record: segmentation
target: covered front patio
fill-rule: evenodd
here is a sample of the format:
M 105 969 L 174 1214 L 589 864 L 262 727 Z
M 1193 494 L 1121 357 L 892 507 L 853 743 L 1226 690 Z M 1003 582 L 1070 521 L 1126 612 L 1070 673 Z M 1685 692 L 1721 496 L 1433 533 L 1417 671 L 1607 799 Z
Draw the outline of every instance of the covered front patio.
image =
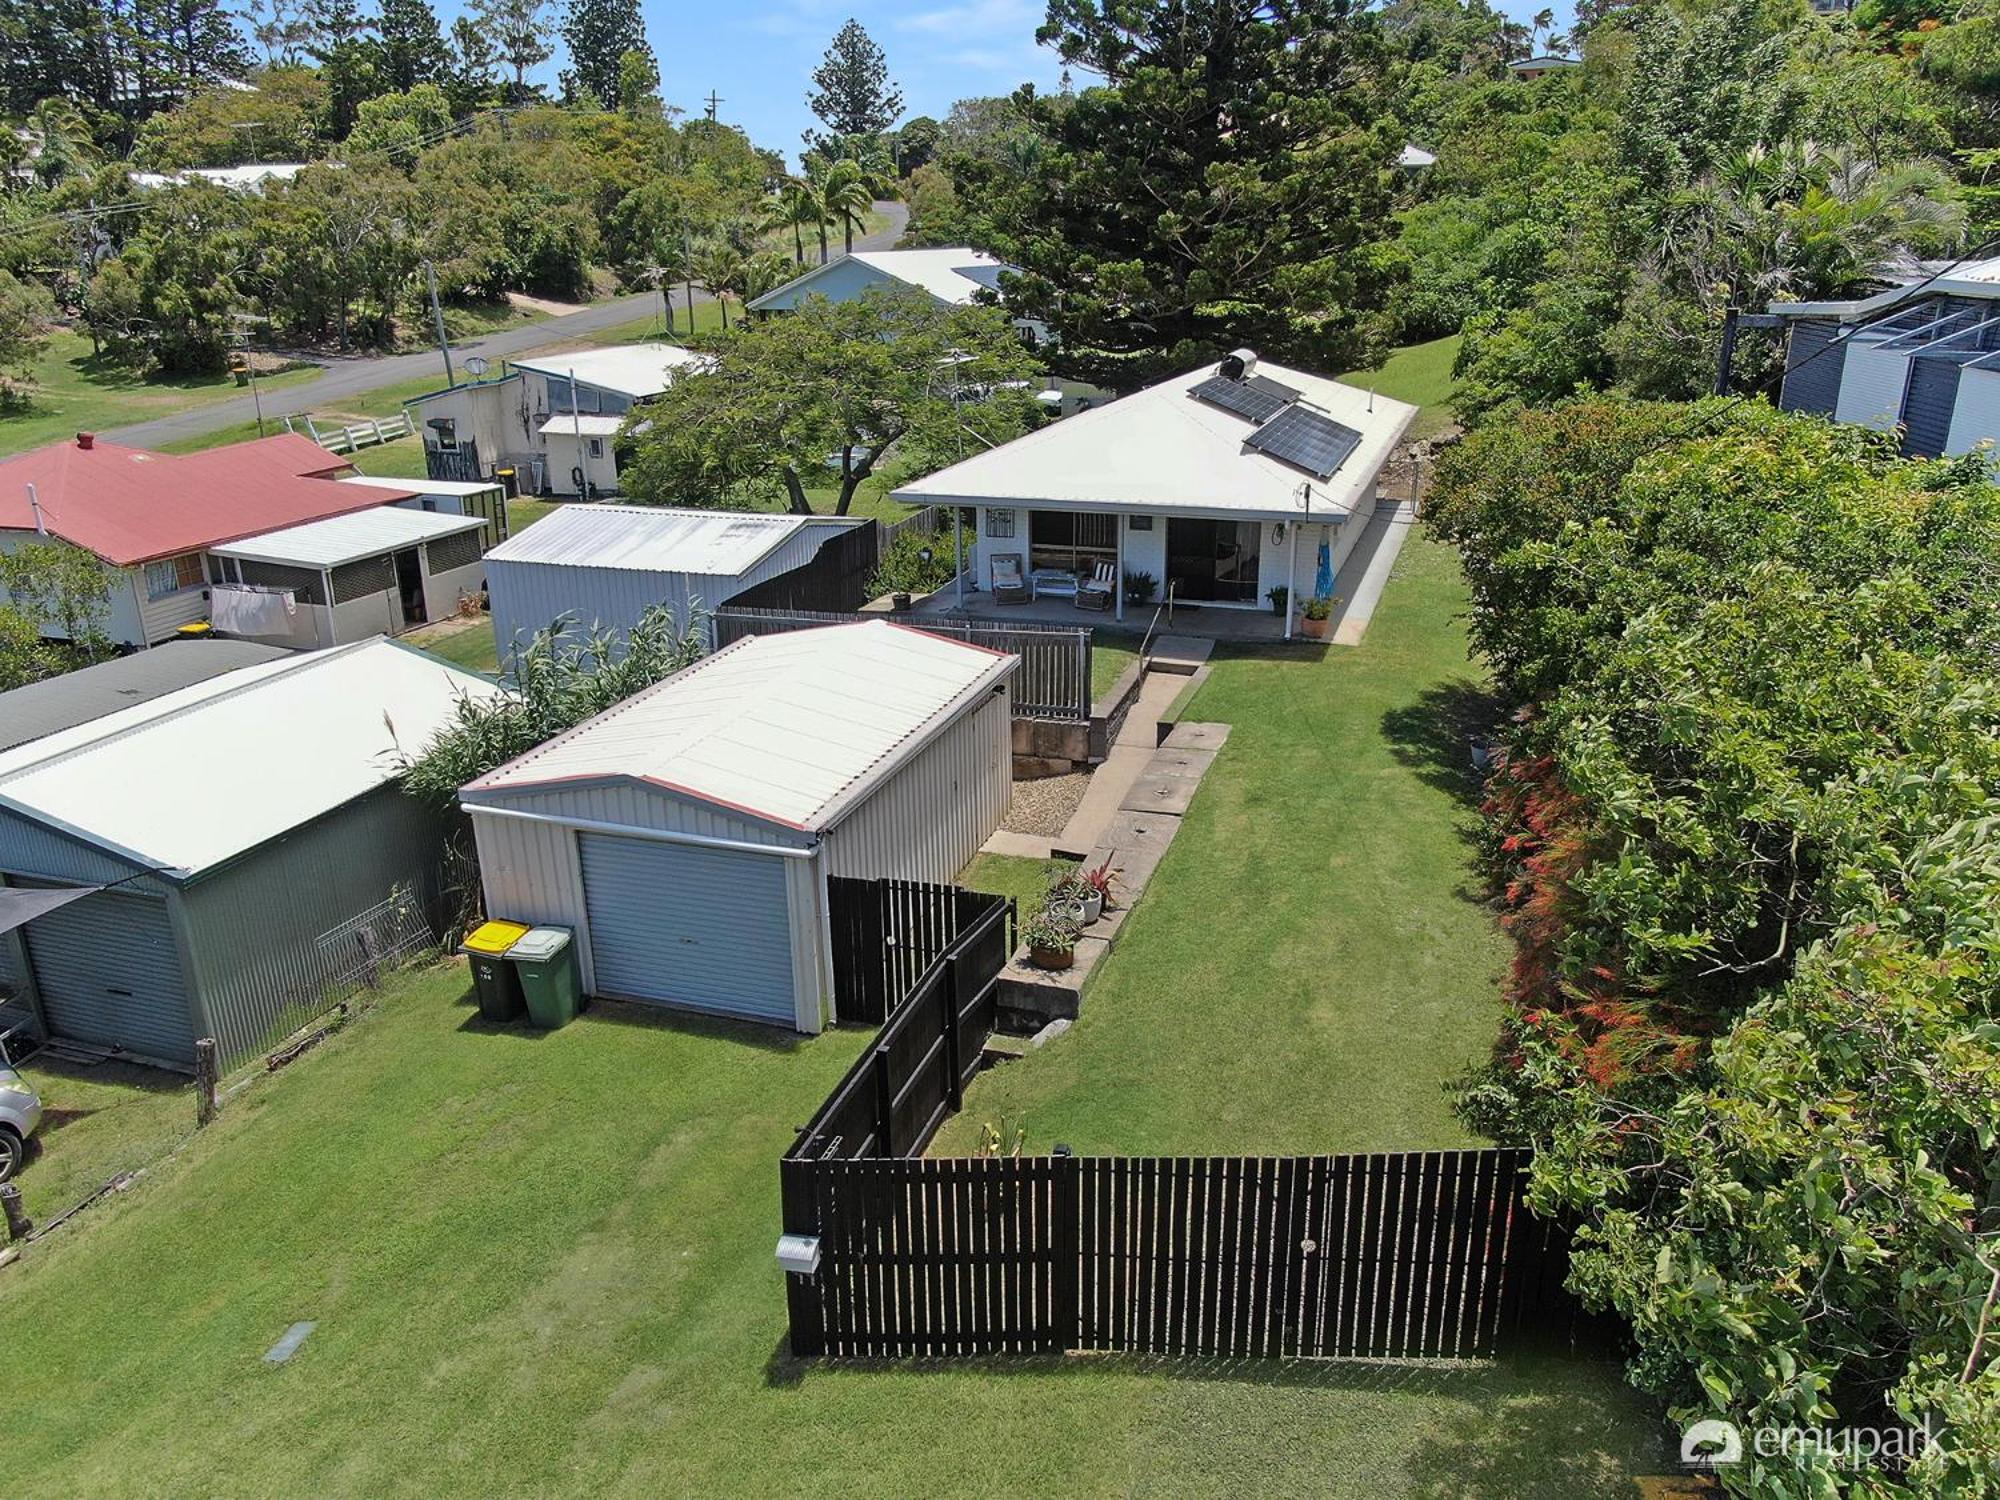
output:
M 1158 596 L 1143 605 L 1127 600 L 1122 621 L 1114 612 L 1079 608 L 1072 597 L 1041 596 L 1025 604 L 1001 604 L 989 589 L 965 590 L 962 601 L 953 585 L 916 602 L 913 614 L 927 618 L 956 617 L 1004 626 L 1026 624 L 1082 628 L 1140 636 L 1157 623 L 1158 631 L 1218 639 L 1267 642 L 1285 639 L 1285 618 L 1267 609 L 1256 610 L 1207 607 L 1178 600 L 1170 611 Z

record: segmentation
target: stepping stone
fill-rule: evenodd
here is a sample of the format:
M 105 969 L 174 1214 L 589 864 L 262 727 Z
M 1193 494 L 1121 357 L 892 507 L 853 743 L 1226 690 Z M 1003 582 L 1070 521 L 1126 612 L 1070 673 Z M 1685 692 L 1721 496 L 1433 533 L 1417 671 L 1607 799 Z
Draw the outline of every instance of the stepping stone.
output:
M 1153 671 L 1189 675 L 1208 660 L 1213 650 L 1214 642 L 1209 638 L 1168 634 L 1157 637 L 1148 660 Z
M 1213 752 L 1221 748 L 1229 736 L 1230 726 L 1226 724 L 1183 721 L 1174 726 L 1163 743 L 1163 748 L 1178 750 L 1201 750 Z
M 1164 813 L 1178 816 L 1186 812 L 1200 783 L 1199 775 L 1149 773 L 1134 784 L 1119 806 L 1121 811 L 1136 813 Z

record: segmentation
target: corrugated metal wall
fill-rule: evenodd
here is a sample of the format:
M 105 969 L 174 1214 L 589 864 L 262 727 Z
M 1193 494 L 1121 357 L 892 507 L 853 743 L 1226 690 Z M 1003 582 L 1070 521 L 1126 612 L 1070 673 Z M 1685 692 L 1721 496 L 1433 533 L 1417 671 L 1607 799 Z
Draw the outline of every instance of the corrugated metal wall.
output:
M 1005 686 L 965 712 L 824 836 L 826 868 L 829 875 L 950 882 L 998 826 L 1011 798 L 1011 692 Z
M 322 954 L 315 939 L 388 898 L 399 884 L 412 887 L 437 931 L 441 856 L 445 835 L 444 821 L 396 788 L 383 788 L 324 816 L 184 887 L 183 902 L 198 992 L 211 1030 L 228 1059 L 242 1058 L 288 1033 L 323 1008 L 329 979 L 352 955 Z
M 465 800 L 470 809 L 484 803 L 554 817 L 690 834 L 701 837 L 791 847 L 808 847 L 811 837 L 796 831 L 735 815 L 712 804 L 679 798 L 663 789 L 657 791 L 627 783 L 607 782 L 599 784 L 581 783 L 488 790 Z
M 127 881 L 126 889 L 162 894 L 171 888 L 168 883 L 148 875 L 126 880 L 143 866 L 119 858 L 0 807 L 0 872 L 56 883 L 87 884 Z
M 1900 420 L 1911 358 L 1907 351 L 1884 352 L 1876 342 L 1849 342 L 1841 387 L 1835 410 L 1836 419 L 1887 431 Z
M 1955 455 L 1971 451 L 1983 443 L 2000 442 L 2000 371 L 1967 369 L 1961 375 L 1950 429 L 1944 452 Z
M 1936 457 L 1945 451 L 1953 418 L 1962 367 L 1958 358 L 1940 356 L 1912 358 L 1909 382 L 1902 413 L 1904 432 L 1900 450 L 1905 456 Z
M 742 591 L 809 561 L 834 529 L 808 525 L 741 576 L 693 574 L 487 559 L 486 574 L 493 623 L 503 662 L 517 636 L 524 640 L 569 613 L 587 629 L 595 623 L 621 634 L 629 630 L 650 606 L 666 604 L 683 620 L 691 599 L 712 610 Z
M 1847 345 L 1832 343 L 1840 328 L 1837 320 L 1800 320 L 1792 322 L 1787 349 L 1787 369 L 1781 389 L 1780 405 L 1783 410 L 1832 415 L 1837 406 Z

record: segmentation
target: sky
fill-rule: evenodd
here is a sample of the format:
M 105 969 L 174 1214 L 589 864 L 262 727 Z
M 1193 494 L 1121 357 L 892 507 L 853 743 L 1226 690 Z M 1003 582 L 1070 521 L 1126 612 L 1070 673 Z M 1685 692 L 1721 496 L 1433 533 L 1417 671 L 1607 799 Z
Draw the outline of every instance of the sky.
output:
M 886 53 L 890 77 L 903 91 L 906 114 L 942 118 L 954 101 L 966 97 L 1010 92 L 1025 81 L 1052 90 L 1062 70 L 1053 53 L 1036 47 L 1033 34 L 1046 12 L 1043 0 L 741 0 L 642 0 L 648 37 L 661 67 L 663 98 L 695 115 L 711 90 L 722 96 L 717 118 L 745 129 L 753 142 L 797 158 L 802 133 L 816 124 L 805 101 L 812 73 L 836 31 L 851 17 L 858 20 Z

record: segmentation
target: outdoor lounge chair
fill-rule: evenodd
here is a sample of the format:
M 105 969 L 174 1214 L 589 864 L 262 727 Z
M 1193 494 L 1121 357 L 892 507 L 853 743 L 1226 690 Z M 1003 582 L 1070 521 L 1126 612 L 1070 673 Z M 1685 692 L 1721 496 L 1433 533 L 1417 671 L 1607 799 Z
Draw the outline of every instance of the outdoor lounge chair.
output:
M 1025 577 L 1022 555 L 1018 554 L 997 554 L 992 557 L 989 566 L 992 591 L 996 604 L 1026 604 L 1032 602 L 1035 593 Z
M 1112 563 L 1100 562 L 1094 567 L 1091 577 L 1079 584 L 1075 601 L 1078 608 L 1099 611 L 1110 610 L 1114 601 L 1114 576 Z

